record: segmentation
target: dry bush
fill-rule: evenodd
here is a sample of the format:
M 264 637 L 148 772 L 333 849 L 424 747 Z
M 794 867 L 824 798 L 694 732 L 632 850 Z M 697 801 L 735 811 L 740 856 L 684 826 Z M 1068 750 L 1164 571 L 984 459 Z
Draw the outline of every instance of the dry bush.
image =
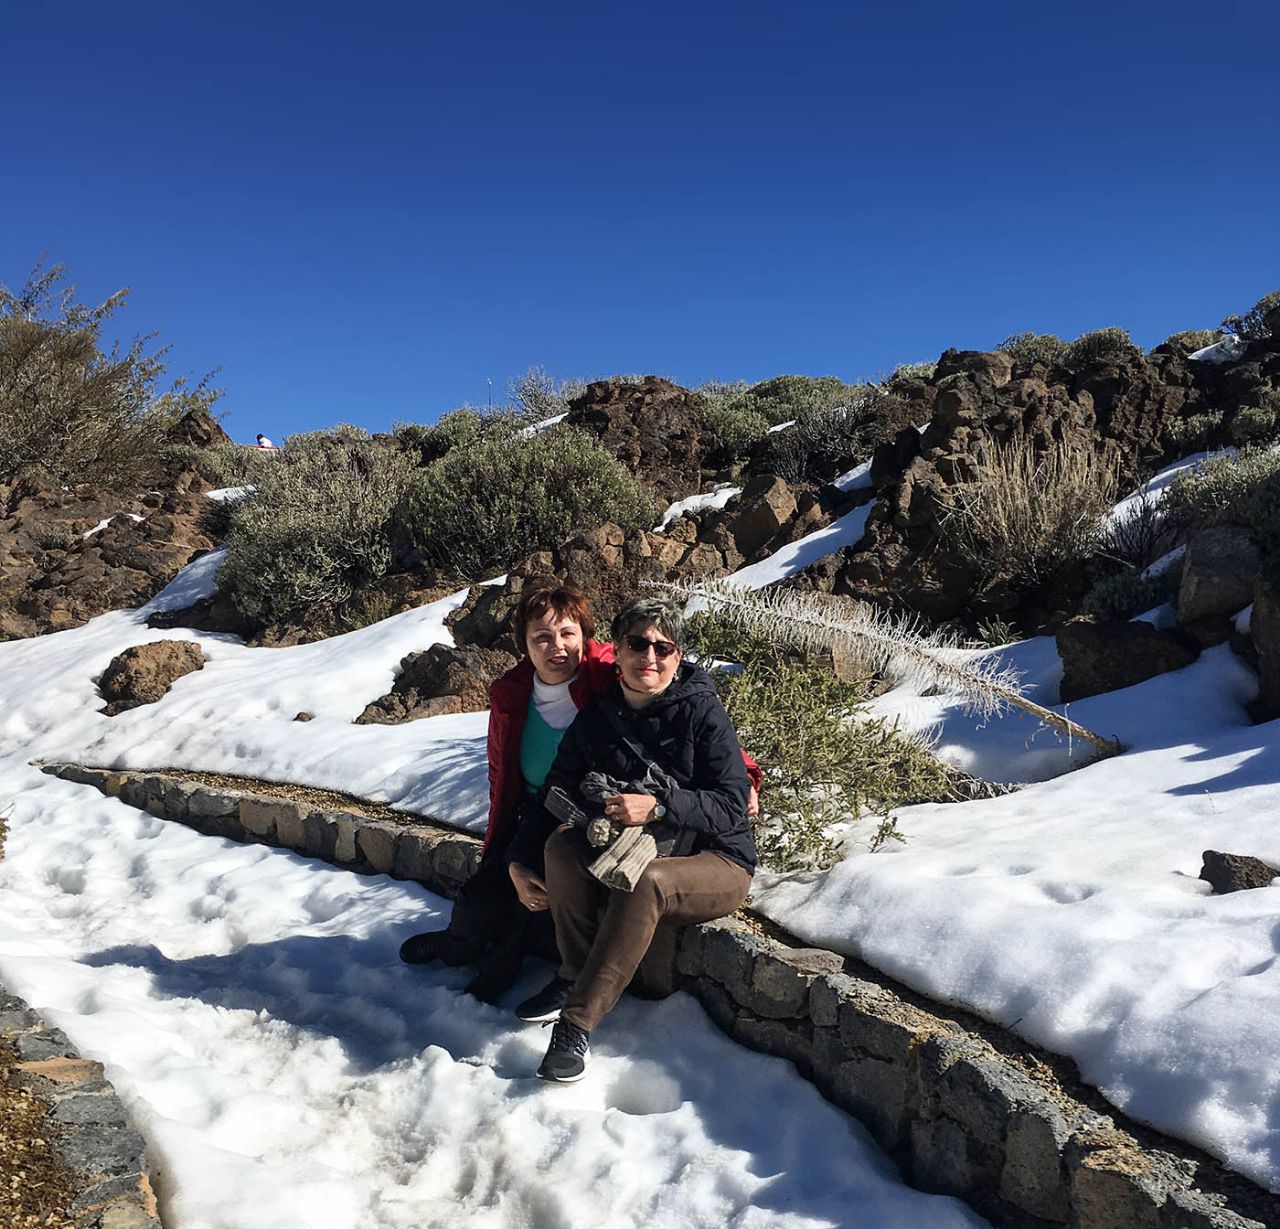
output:
M 979 471 L 973 481 L 951 487 L 953 505 L 943 524 L 947 538 L 983 578 L 1006 577 L 1018 585 L 1033 586 L 1049 581 L 1070 565 L 1095 555 L 1104 541 L 1104 519 L 1115 502 L 1118 481 L 1115 462 L 1093 450 L 1059 442 L 1041 450 L 1031 438 L 1017 437 L 1007 443 L 988 445 L 979 458 Z
M 77 303 L 60 264 L 43 271 L 37 266 L 22 289 L 16 293 L 0 284 L 0 481 L 10 481 L 23 474 L 41 474 L 61 485 L 88 483 L 118 490 L 136 490 L 150 483 L 164 467 L 169 431 L 185 413 L 197 408 L 209 409 L 219 395 L 203 382 L 191 388 L 181 380 L 162 390 L 165 349 L 150 349 L 151 336 L 138 337 L 127 347 L 101 348 L 101 330 L 126 301 L 124 289 L 94 308 Z

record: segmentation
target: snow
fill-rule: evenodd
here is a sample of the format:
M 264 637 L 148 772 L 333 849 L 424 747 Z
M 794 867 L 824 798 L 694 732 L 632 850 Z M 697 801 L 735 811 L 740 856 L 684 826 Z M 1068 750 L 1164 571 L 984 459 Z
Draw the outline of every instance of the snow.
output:
M 860 1127 L 824 1101 L 787 1063 L 737 1048 L 686 995 L 657 1004 L 624 1001 L 595 1033 L 589 1078 L 571 1087 L 550 1087 L 532 1077 L 548 1034 L 517 1022 L 509 1007 L 548 977 L 548 966 L 530 967 L 504 1007 L 485 1006 L 461 993 L 468 971 L 404 967 L 395 953 L 406 934 L 443 924 L 450 905 L 416 885 L 341 871 L 284 851 L 208 838 L 37 770 L 35 756 L 134 767 L 181 765 L 338 787 L 474 825 L 484 811 L 484 713 L 390 726 L 350 725 L 366 703 L 387 690 L 402 655 L 448 636 L 443 620 L 464 592 L 324 643 L 284 648 L 249 648 L 226 635 L 146 628 L 147 612 L 182 606 L 210 592 L 222 552 L 200 558 L 148 607 L 105 615 L 76 630 L 0 645 L 0 785 L 10 833 L 0 871 L 0 978 L 101 1063 L 148 1140 L 169 1229 L 355 1229 L 420 1226 L 813 1226 L 858 1223 L 872 1227 L 971 1229 L 985 1222 L 957 1202 L 909 1190 Z M 169 637 L 198 640 L 209 660 L 159 702 L 110 719 L 100 715 L 93 680 L 123 647 Z M 291 720 L 301 708 L 316 714 L 309 724 Z
M 1242 357 L 1247 347 L 1247 343 L 1233 334 L 1229 334 L 1221 340 L 1187 355 L 1190 361 L 1202 361 L 1218 364 L 1235 361 Z
M 867 504 L 846 514 L 827 526 L 789 544 L 766 559 L 740 569 L 731 575 L 733 582 L 751 589 L 757 589 L 794 574 L 818 560 L 860 540 L 865 530 L 866 521 L 872 506 Z
M 769 427 L 766 433 L 769 434 L 781 432 L 793 426 L 797 420 L 793 419 L 778 423 Z
M 693 495 L 674 502 L 668 506 L 654 532 L 663 532 L 675 520 L 689 512 L 722 508 L 735 496 L 741 493 L 742 488 L 722 483 L 713 487 L 712 491 Z
M 530 438 L 563 421 L 567 416 L 567 411 L 558 415 L 552 416 L 520 429 L 518 434 L 525 438 Z
M 845 473 L 833 479 L 832 485 L 845 492 L 872 488 L 871 474 L 872 460 L 866 460 Z
M 232 501 L 238 501 L 257 490 L 255 485 L 245 485 L 217 489 L 206 492 L 206 497 L 217 502 Z

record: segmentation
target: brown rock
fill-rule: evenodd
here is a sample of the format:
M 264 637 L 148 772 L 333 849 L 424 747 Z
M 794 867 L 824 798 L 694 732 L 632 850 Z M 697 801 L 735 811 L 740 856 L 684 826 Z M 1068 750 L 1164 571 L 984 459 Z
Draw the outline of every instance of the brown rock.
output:
M 1180 622 L 1190 622 L 1207 616 L 1233 614 L 1253 601 L 1255 580 L 1261 564 L 1260 554 L 1248 530 L 1233 526 L 1219 526 L 1193 531 L 1188 538 L 1177 605 Z
M 763 474 L 751 480 L 732 504 L 732 519 L 728 521 L 728 527 L 738 551 L 744 558 L 749 557 L 774 538 L 797 512 L 796 497 L 785 480 L 772 474 Z
M 1177 633 L 1162 631 L 1147 623 L 1118 621 L 1095 622 L 1078 618 L 1068 623 L 1057 635 L 1058 652 L 1063 664 L 1060 699 L 1067 702 L 1133 685 L 1151 677 L 1187 666 L 1198 658 L 1198 649 Z
M 403 660 L 392 691 L 370 704 L 356 720 L 358 724 L 395 724 L 426 717 L 461 712 L 482 711 L 488 708 L 488 685 L 517 662 L 513 655 L 497 650 L 467 646 L 456 649 L 437 643 L 423 652 L 411 654 Z
M 161 699 L 175 680 L 204 666 L 205 659 L 200 646 L 190 641 L 166 640 L 133 647 L 119 654 L 110 662 L 99 683 L 99 692 L 109 703 L 101 711 L 110 716 L 145 704 L 154 703 Z
M 1203 854 L 1203 866 L 1199 877 L 1211 884 L 1215 894 L 1224 894 L 1236 891 L 1267 887 L 1280 874 L 1280 870 L 1250 856 L 1224 853 L 1207 849 Z
M 1256 718 L 1266 721 L 1280 715 L 1280 566 L 1273 564 L 1256 580 L 1250 626 L 1250 636 L 1257 661 L 1260 690 L 1252 710 Z

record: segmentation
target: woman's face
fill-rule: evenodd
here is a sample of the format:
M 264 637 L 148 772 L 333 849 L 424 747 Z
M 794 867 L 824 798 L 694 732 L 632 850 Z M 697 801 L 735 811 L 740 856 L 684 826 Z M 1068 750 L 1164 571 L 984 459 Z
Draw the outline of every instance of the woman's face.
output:
M 635 624 L 616 644 L 616 655 L 623 681 L 632 692 L 651 697 L 661 693 L 671 682 L 681 661 L 681 655 L 674 645 L 654 623 Z M 660 656 L 658 649 L 669 649 L 666 656 Z
M 578 669 L 582 656 L 584 639 L 580 625 L 570 617 L 557 614 L 554 608 L 550 608 L 541 616 L 526 625 L 525 647 L 537 675 L 543 682 L 551 685 L 564 683 L 571 679 Z

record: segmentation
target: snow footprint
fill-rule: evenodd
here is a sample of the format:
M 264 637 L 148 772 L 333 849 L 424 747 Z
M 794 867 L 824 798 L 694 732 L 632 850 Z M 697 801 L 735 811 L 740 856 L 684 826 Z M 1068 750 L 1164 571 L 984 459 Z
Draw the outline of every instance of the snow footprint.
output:
M 683 1102 L 680 1086 L 663 1068 L 652 1062 L 640 1060 L 630 1063 L 608 1089 L 606 1095 L 606 1106 L 629 1115 L 639 1116 L 668 1113 L 678 1109 Z

